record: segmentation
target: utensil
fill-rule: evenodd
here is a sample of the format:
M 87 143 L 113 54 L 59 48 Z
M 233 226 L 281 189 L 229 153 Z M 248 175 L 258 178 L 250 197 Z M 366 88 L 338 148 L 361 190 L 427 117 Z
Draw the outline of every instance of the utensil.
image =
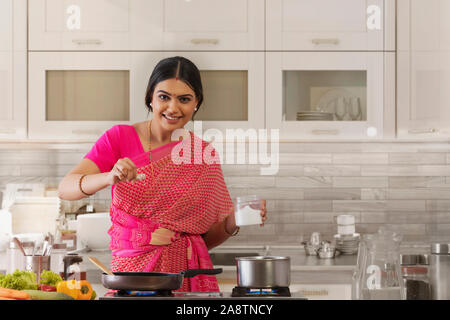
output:
M 107 267 L 96 258 L 94 257 L 88 257 L 91 262 L 107 274 L 110 275 L 114 275 Z
M 42 247 L 42 255 L 44 256 L 48 246 L 48 241 L 49 240 L 45 240 Z M 47 239 L 47 237 L 45 238 Z
M 251 256 L 249 257 L 237 257 L 235 258 L 237 266 L 237 283 L 239 287 L 256 288 L 288 287 L 290 284 L 290 257 L 282 256 Z
M 53 247 L 52 245 L 48 245 L 46 251 L 42 254 L 45 256 L 49 256 L 51 255 L 52 247 Z
M 17 246 L 20 250 L 25 257 L 26 255 L 26 254 L 23 247 L 21 242 L 20 241 L 17 237 L 14 237 L 13 240 L 16 244 Z
M 190 278 L 202 274 L 213 275 L 221 273 L 223 271 L 220 267 L 216 269 L 190 269 L 176 273 L 144 272 L 116 272 L 112 275 L 104 273 L 102 275 L 102 282 L 103 286 L 109 289 L 118 290 L 153 291 L 158 290 L 176 290 L 181 288 L 184 278 Z

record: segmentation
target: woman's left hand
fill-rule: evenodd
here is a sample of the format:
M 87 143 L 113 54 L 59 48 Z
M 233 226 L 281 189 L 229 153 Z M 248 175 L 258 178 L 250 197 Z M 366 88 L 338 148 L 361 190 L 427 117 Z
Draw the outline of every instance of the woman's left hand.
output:
M 260 226 L 262 227 L 267 219 L 266 201 L 267 200 L 262 200 L 262 208 L 260 212 L 261 218 L 262 216 L 262 222 Z

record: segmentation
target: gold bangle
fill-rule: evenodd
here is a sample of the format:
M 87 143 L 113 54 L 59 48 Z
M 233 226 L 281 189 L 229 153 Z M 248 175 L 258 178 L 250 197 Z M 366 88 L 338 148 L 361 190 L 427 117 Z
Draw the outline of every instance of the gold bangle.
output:
M 82 179 L 87 175 L 85 174 L 84 174 L 80 177 L 79 182 L 79 189 L 84 195 L 89 196 L 93 195 L 94 194 L 89 194 L 83 191 L 82 186 Z
M 240 228 L 238 225 L 234 232 L 230 234 L 227 230 L 226 227 L 226 222 L 224 225 L 224 229 L 225 233 L 229 235 L 230 236 L 235 236 L 239 233 L 240 229 Z

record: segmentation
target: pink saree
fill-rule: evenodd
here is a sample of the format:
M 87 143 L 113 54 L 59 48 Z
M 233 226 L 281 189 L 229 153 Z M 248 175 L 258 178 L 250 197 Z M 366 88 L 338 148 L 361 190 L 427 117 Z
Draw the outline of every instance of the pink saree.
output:
M 149 164 L 148 152 L 130 159 L 138 166 L 138 172 L 146 175 L 145 180 L 133 182 L 123 182 L 116 184 L 110 209 L 112 225 L 108 233 L 111 237 L 110 247 L 112 251 L 111 270 L 115 272 L 177 272 L 193 268 L 213 268 L 207 248 L 201 235 L 207 232 L 212 225 L 223 220 L 231 213 L 233 205 L 224 180 L 218 156 L 208 143 L 200 139 L 190 132 L 190 138 L 152 150 L 152 160 Z M 199 275 L 193 278 L 185 278 L 182 287 L 178 290 L 196 292 L 219 291 L 216 277 L 212 275 Z M 176 164 L 172 159 L 174 152 L 185 157 L 186 153 L 191 155 L 189 163 Z M 214 163 L 202 161 L 194 163 L 194 157 L 203 157 L 205 150 L 210 151 L 210 158 L 214 159 Z

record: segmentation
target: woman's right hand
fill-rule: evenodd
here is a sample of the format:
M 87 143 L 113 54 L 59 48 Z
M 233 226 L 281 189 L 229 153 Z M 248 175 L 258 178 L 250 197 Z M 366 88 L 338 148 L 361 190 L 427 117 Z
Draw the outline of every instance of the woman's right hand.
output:
M 108 173 L 107 178 L 108 185 L 112 185 L 123 181 L 134 182 L 137 177 L 137 168 L 135 164 L 128 158 L 122 158 L 117 161 L 110 172 Z

